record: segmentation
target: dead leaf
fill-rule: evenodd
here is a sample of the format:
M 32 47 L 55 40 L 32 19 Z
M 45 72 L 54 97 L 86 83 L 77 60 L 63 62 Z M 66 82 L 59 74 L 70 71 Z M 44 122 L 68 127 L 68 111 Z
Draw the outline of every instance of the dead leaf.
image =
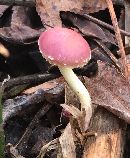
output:
M 6 27 L 0 28 L 0 36 L 2 39 L 6 39 L 7 41 L 12 42 L 16 44 L 16 43 L 19 44 L 17 43 L 24 44 L 28 44 L 32 42 L 30 41 L 32 41 L 39 37 L 40 33 L 45 29 L 36 30 L 31 28 L 27 26 L 20 26 L 14 25 L 16 26 Z
M 45 27 L 52 26 L 61 26 L 62 24 L 60 17 L 60 11 L 68 11 L 76 13 L 81 13 L 79 12 L 86 13 L 92 13 L 100 11 L 98 10 L 103 10 L 108 7 L 105 0 L 93 0 L 95 1 L 89 0 L 60 0 L 62 1 L 57 0 L 53 1 L 53 0 L 46 1 L 48 0 L 36 0 L 36 5 L 37 11 L 40 17 L 43 24 L 45 24 L 49 25 Z
M 73 133 L 71 128 L 71 124 L 69 122 L 63 133 L 60 137 L 59 140 L 61 148 L 61 152 L 63 156 L 63 158 L 76 158 L 76 154 L 75 150 L 76 146 L 75 148 Z
M 8 143 L 6 146 L 7 149 L 9 154 L 10 154 L 11 158 L 26 158 L 22 156 L 18 153 L 18 151 L 15 146 L 11 145 L 13 144 Z
M 103 10 L 107 8 L 106 0 L 86 0 L 87 5 L 85 6 L 88 8 L 86 8 L 88 12 L 88 13 L 92 13 L 97 12 L 101 10 Z
M 36 4 L 37 10 L 38 13 L 41 18 L 43 24 L 45 23 L 51 26 L 61 26 L 62 24 L 60 18 L 60 11 L 71 11 L 76 12 L 82 10 L 82 8 L 84 4 L 84 0 L 65 0 L 67 1 L 61 0 L 62 1 L 57 0 L 53 1 L 54 0 L 36 0 Z
M 36 158 L 43 158 L 47 151 L 49 151 L 53 149 L 56 149 L 57 147 L 58 142 L 59 144 L 58 139 L 55 139 L 51 141 L 42 147 L 41 150 L 39 154 Z
M 79 119 L 77 118 L 81 117 L 82 114 L 80 110 L 74 106 L 73 105 L 69 105 L 69 106 L 66 104 L 61 104 L 61 105 L 64 109 L 66 111 L 72 115 L 73 115 L 74 118 Z
M 107 109 L 111 112 L 118 116 L 120 118 L 124 120 L 128 123 L 130 123 L 130 93 L 129 84 L 125 78 L 113 67 L 111 67 L 107 64 L 100 62 L 98 62 L 98 72 L 97 76 L 89 79 L 86 76 L 85 79 L 85 84 L 92 98 L 93 103 L 98 105 L 102 106 Z
M 0 18 L 1 18 L 3 14 L 9 7 L 10 6 L 4 5 L 0 5 Z
M 24 114 L 28 111 L 25 110 L 31 105 L 31 108 L 35 107 L 37 103 L 39 103 L 45 101 L 45 99 L 49 102 L 53 103 L 58 102 L 56 103 L 61 102 L 62 99 L 63 101 L 64 93 L 64 86 L 63 84 L 59 84 L 57 85 L 51 89 L 44 91 L 43 89 L 39 89 L 30 95 L 24 95 L 16 97 L 13 99 L 7 99 L 3 104 L 4 109 L 3 110 L 3 121 L 5 122 L 9 120 L 11 118 L 17 115 L 19 115 L 19 116 Z M 30 113 L 29 110 L 28 112 Z
M 86 0 L 85 3 L 86 3 L 85 8 L 86 6 L 87 13 L 93 13 L 97 12 L 101 10 L 105 10 L 107 7 L 106 0 Z M 113 2 L 113 4 L 121 5 L 124 3 L 122 1 L 116 0 L 112 0 Z
M 46 145 L 47 143 L 53 139 L 53 135 L 55 132 L 53 128 L 49 128 L 38 125 L 35 126 L 37 126 L 36 129 L 33 130 L 33 136 L 29 136 L 32 137 L 33 137 L 34 141 L 35 141 L 35 145 L 32 147 L 31 152 L 31 153 L 35 154 L 39 152 L 42 146 Z
M 87 36 L 94 37 L 92 38 L 97 38 L 101 40 L 103 41 L 101 42 L 108 42 L 113 44 L 116 45 L 115 39 L 112 33 L 111 34 L 108 30 L 104 29 L 100 26 L 99 26 L 95 23 L 80 16 L 77 16 L 76 14 L 68 12 L 63 12 L 61 15 L 62 18 L 66 20 L 71 22 L 72 24 L 80 30 L 80 32 Z
M 30 24 L 30 20 L 29 16 L 27 16 L 29 9 L 30 8 L 26 8 L 21 6 L 14 6 L 12 9 L 13 14 L 12 12 L 11 23 L 11 25 L 14 25 L 21 26 L 19 25 L 23 26 L 24 25 L 29 26 Z
M 38 38 L 41 32 L 45 30 L 44 28 L 36 29 L 32 28 L 30 19 L 28 13 L 29 8 L 21 6 L 14 6 L 10 12 L 7 14 L 12 14 L 11 22 L 10 23 L 8 27 L 7 26 L 3 27 L 0 28 L 0 37 L 5 40 L 10 42 L 23 44 L 30 43 L 36 41 L 36 38 Z M 3 15 L 4 17 L 4 12 Z M 10 21 L 9 19 L 8 21 Z
M 63 83 L 64 82 L 63 77 L 62 77 L 55 79 L 44 83 L 37 86 L 33 87 L 30 88 L 25 90 L 24 92 L 23 90 L 23 94 L 30 94 L 35 92 L 39 89 L 43 89 L 45 91 L 55 88 L 59 83 Z

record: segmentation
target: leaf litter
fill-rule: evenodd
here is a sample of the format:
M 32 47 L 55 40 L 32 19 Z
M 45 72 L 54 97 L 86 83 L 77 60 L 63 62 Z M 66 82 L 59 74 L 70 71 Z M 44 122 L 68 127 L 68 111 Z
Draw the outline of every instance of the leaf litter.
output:
M 86 19 L 81 16 L 85 13 L 94 13 L 107 8 L 106 0 L 96 1 L 83 0 L 79 1 L 73 1 L 67 0 L 66 2 L 62 1 L 48 1 L 36 0 L 36 8 L 39 15 L 43 24 L 42 28 L 32 28 L 27 12 L 28 12 L 29 8 L 24 9 L 23 7 L 12 7 L 11 9 L 13 13 L 11 17 L 11 21 L 10 26 L 1 28 L 1 36 L 2 40 L 13 42 L 20 44 L 27 44 L 26 42 L 30 40 L 33 41 L 38 37 L 41 31 L 45 30 L 43 26 L 46 28 L 56 26 L 60 26 L 66 21 L 70 21 L 72 27 L 82 34 L 86 38 L 88 38 L 90 44 L 93 50 L 98 48 L 99 52 L 99 59 L 102 53 L 99 51 L 105 52 L 104 55 L 106 62 L 98 62 L 98 71 L 95 76 L 90 78 L 86 77 L 81 78 L 88 89 L 91 95 L 92 99 L 94 105 L 101 106 L 113 113 L 120 118 L 124 120 L 128 123 L 130 122 L 129 103 L 129 84 L 124 77 L 121 72 L 121 68 L 117 62 L 116 58 L 114 58 L 112 52 L 108 53 L 112 46 L 116 47 L 117 45 L 114 35 L 109 30 L 105 29 L 97 24 Z M 53 86 L 53 80 L 52 83 L 46 82 L 44 88 L 44 85 L 40 85 L 36 88 L 34 88 L 24 91 L 25 95 L 20 94 L 20 96 L 11 99 L 7 99 L 4 103 L 6 111 L 6 115 L 8 116 L 7 123 L 13 118 L 20 116 L 21 113 L 21 117 L 29 114 L 29 111 L 25 113 L 24 110 L 28 106 L 43 104 L 48 105 L 61 104 L 61 106 L 57 105 L 59 110 L 62 106 L 66 112 L 70 113 L 69 118 L 66 114 L 65 119 L 69 120 L 64 126 L 64 128 L 58 124 L 62 124 L 62 121 L 55 125 L 54 125 L 52 120 L 52 127 L 51 131 L 58 129 L 60 129 L 60 134 L 56 140 L 56 142 L 54 138 L 54 146 L 52 141 L 48 140 L 50 142 L 42 147 L 42 143 L 37 150 L 37 146 L 41 143 L 38 139 L 33 145 L 34 156 L 41 148 L 41 151 L 38 157 L 42 157 L 48 153 L 47 148 L 50 150 L 55 148 L 57 152 L 52 156 L 52 151 L 50 157 L 56 156 L 61 157 L 70 157 L 75 158 L 79 152 L 82 158 L 84 145 L 81 141 L 85 139 L 85 134 L 81 132 L 80 127 L 80 123 L 83 123 L 79 116 L 80 114 L 80 105 L 78 101 L 72 92 L 70 93 L 73 95 L 67 95 L 68 91 L 64 83 L 58 82 L 58 87 L 54 80 L 54 88 Z M 32 137 L 31 132 L 33 133 L 32 127 L 34 127 L 36 122 L 32 119 L 32 123 L 34 121 L 31 125 L 27 127 L 27 130 L 23 136 L 21 141 L 13 143 L 14 150 L 20 149 L 20 155 L 18 153 L 16 154 L 20 156 L 22 154 L 22 146 L 24 146 L 24 139 L 27 145 L 28 143 L 28 139 Z M 39 136 L 40 134 L 37 126 L 35 131 Z M 65 96 L 66 100 L 64 105 L 64 88 L 66 92 Z M 45 131 L 41 126 L 38 128 L 43 130 L 43 132 L 47 131 L 45 126 Z M 1 11 L 3 17 L 6 8 Z M 40 137 L 44 142 L 45 137 L 40 136 Z M 62 120 L 61 111 L 60 112 L 60 120 Z M 31 133 L 27 136 L 26 132 L 29 133 L 27 131 Z M 87 75 L 84 72 L 82 75 L 83 76 Z M 44 114 L 48 119 L 50 118 L 46 115 L 48 114 Z M 40 123 L 42 117 L 38 119 Z M 116 4 L 119 2 L 115 1 L 113 2 Z M 116 68 L 111 65 L 115 64 Z M 51 111 L 54 107 L 54 106 L 50 108 Z M 15 108 L 14 112 L 10 111 Z M 91 65 L 88 69 L 91 70 Z M 52 142 L 52 147 L 49 148 Z M 97 61 L 98 59 L 91 59 Z M 20 108 L 16 108 L 20 105 Z M 10 109 L 6 109 L 7 106 Z M 101 46 L 99 50 L 99 45 Z M 15 145 L 18 143 L 20 145 Z M 110 57 L 110 60 L 107 58 Z M 79 143 L 80 147 L 78 148 Z

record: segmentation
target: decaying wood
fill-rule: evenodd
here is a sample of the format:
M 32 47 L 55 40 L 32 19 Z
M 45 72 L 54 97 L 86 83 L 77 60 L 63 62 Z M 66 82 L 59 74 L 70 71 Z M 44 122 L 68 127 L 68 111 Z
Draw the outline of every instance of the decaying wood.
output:
M 90 131 L 96 132 L 97 133 L 97 137 L 88 137 L 84 150 L 83 158 L 105 158 L 103 157 L 110 158 L 122 158 L 123 154 L 124 142 L 125 138 L 124 140 L 125 133 L 123 129 L 125 128 L 125 124 L 124 122 L 120 120 L 111 113 L 101 108 L 97 108 L 95 112 L 94 116 L 91 122 L 90 129 Z

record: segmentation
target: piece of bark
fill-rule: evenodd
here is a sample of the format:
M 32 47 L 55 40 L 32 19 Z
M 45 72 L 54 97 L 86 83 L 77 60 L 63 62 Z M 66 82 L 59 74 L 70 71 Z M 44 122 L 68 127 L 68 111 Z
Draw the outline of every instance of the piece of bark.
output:
M 121 120 L 119 119 L 111 113 L 102 108 L 97 108 L 94 114 L 94 116 L 90 124 L 90 131 L 95 132 L 97 133 L 97 137 L 88 137 L 88 138 L 84 147 L 84 149 L 83 158 L 105 158 L 103 157 L 110 158 L 122 158 L 123 154 L 124 143 L 125 139 L 124 140 L 125 132 L 125 123 Z

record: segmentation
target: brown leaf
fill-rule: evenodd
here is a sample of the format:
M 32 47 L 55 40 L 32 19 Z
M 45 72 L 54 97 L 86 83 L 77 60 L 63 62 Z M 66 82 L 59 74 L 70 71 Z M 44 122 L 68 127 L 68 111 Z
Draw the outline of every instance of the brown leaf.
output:
M 40 151 L 41 147 L 45 145 L 50 141 L 53 139 L 54 129 L 53 128 L 49 128 L 45 127 L 39 125 L 39 127 L 38 125 L 34 131 L 33 129 L 33 139 L 36 141 L 34 146 L 32 147 L 31 152 L 31 153 L 36 154 Z
M 0 18 L 2 16 L 5 11 L 10 7 L 5 5 L 0 5 Z
M 53 87 L 52 89 L 48 89 L 44 91 L 44 89 L 39 89 L 37 90 L 33 93 L 29 95 L 24 95 L 16 97 L 13 99 L 7 99 L 3 104 L 3 118 L 4 122 L 8 121 L 11 118 L 17 115 L 20 115 L 18 116 L 25 114 L 27 112 L 31 113 L 29 112 L 31 111 L 26 111 L 27 107 L 31 106 L 30 110 L 38 104 L 36 103 L 44 102 L 46 99 L 49 102 L 53 103 L 58 102 L 56 103 L 61 102 L 62 99 L 63 101 L 64 91 L 64 85 L 62 84 L 58 84 L 54 86 Z
M 76 148 L 74 142 L 74 138 L 71 125 L 69 122 L 63 133 L 60 137 L 59 140 L 62 152 L 63 158 L 76 158 L 76 154 L 75 149 Z
M 85 84 L 89 91 L 92 98 L 93 103 L 99 105 L 100 105 L 107 109 L 116 115 L 120 118 L 124 120 L 128 123 L 130 123 L 130 93 L 129 84 L 126 80 L 114 67 L 110 67 L 109 65 L 104 63 L 98 62 L 98 73 L 96 77 L 90 79 L 86 78 L 85 79 Z
M 80 110 L 74 106 L 73 105 L 61 104 L 61 105 L 65 110 L 65 111 L 69 112 L 72 116 L 73 114 L 73 117 L 77 119 L 77 118 L 81 117 L 82 114 Z
M 92 13 L 97 12 L 101 10 L 103 10 L 107 8 L 106 0 L 87 0 L 85 1 L 86 5 L 85 4 L 86 8 L 86 9 L 88 13 Z M 117 4 L 118 5 L 122 4 L 121 1 L 116 0 L 112 0 L 113 2 L 113 4 Z
M 63 1 L 55 0 L 56 1 L 50 0 L 36 0 L 36 5 L 37 11 L 39 15 L 41 18 L 43 24 L 45 24 L 45 23 L 50 26 L 61 26 L 62 24 L 60 18 L 60 11 L 68 11 L 76 13 L 81 13 L 79 12 L 86 13 L 92 13 L 100 11 L 98 10 L 103 10 L 108 7 L 105 0 L 93 0 L 95 1 L 89 0 L 67 0 Z
M 102 29 L 102 27 L 97 25 L 96 23 L 92 22 L 91 21 L 86 19 L 82 17 L 80 17 L 75 14 L 69 12 L 65 13 L 67 12 L 63 12 L 61 15 L 62 18 L 63 16 L 63 19 L 68 20 L 75 26 L 80 30 L 80 32 L 87 36 L 88 36 L 100 39 L 104 42 L 108 42 L 113 44 L 116 45 L 116 43 L 112 33 L 111 33 L 107 30 L 106 29 Z
M 86 0 L 87 5 L 87 9 L 89 13 L 90 13 L 99 12 L 97 11 L 103 10 L 107 8 L 106 0 Z
M 61 22 L 59 14 L 60 14 L 60 11 L 78 11 L 82 10 L 82 8 L 84 4 L 84 0 L 68 0 L 64 1 L 54 0 L 56 1 L 51 0 L 47 1 L 49 0 L 36 0 L 36 3 L 37 11 L 39 15 L 40 16 L 43 23 L 43 24 L 45 23 L 51 26 L 60 26 L 62 25 Z
M 34 38 L 38 38 L 40 34 L 44 29 L 37 30 L 39 31 L 29 28 L 31 27 L 25 26 L 13 26 L 9 27 L 6 27 L 0 28 L 0 37 L 14 43 L 16 43 L 14 42 L 18 43 L 22 44 L 21 43 L 25 44 L 32 43 L 30 42 L 36 39 Z
M 9 154 L 10 154 L 11 158 L 26 158 L 22 156 L 18 153 L 18 151 L 15 146 L 11 145 L 13 144 L 8 143 L 6 146 L 7 149 Z
M 30 19 L 28 14 L 29 10 L 29 8 L 25 7 L 27 8 L 20 6 L 14 6 L 10 12 L 9 13 L 10 15 L 12 10 L 12 15 L 11 19 L 10 26 L 6 27 L 8 26 L 0 28 L 0 36 L 1 38 L 10 42 L 23 44 L 28 43 L 30 43 L 36 41 L 36 38 L 38 38 L 41 32 L 45 30 L 43 29 L 45 28 L 37 29 L 32 28 Z
M 27 17 L 29 9 L 30 8 L 26 8 L 21 6 L 14 6 L 12 9 L 13 14 L 12 12 L 11 23 L 11 25 L 14 25 L 21 26 L 19 25 L 23 26 L 24 25 L 29 26 L 30 22 L 30 19 L 28 15 Z
M 64 81 L 62 77 L 55 79 L 41 84 L 34 87 L 29 88 L 24 91 L 23 90 L 23 94 L 30 94 L 35 92 L 39 89 L 43 89 L 45 91 L 50 90 L 56 87 L 59 83 L 63 83 Z

